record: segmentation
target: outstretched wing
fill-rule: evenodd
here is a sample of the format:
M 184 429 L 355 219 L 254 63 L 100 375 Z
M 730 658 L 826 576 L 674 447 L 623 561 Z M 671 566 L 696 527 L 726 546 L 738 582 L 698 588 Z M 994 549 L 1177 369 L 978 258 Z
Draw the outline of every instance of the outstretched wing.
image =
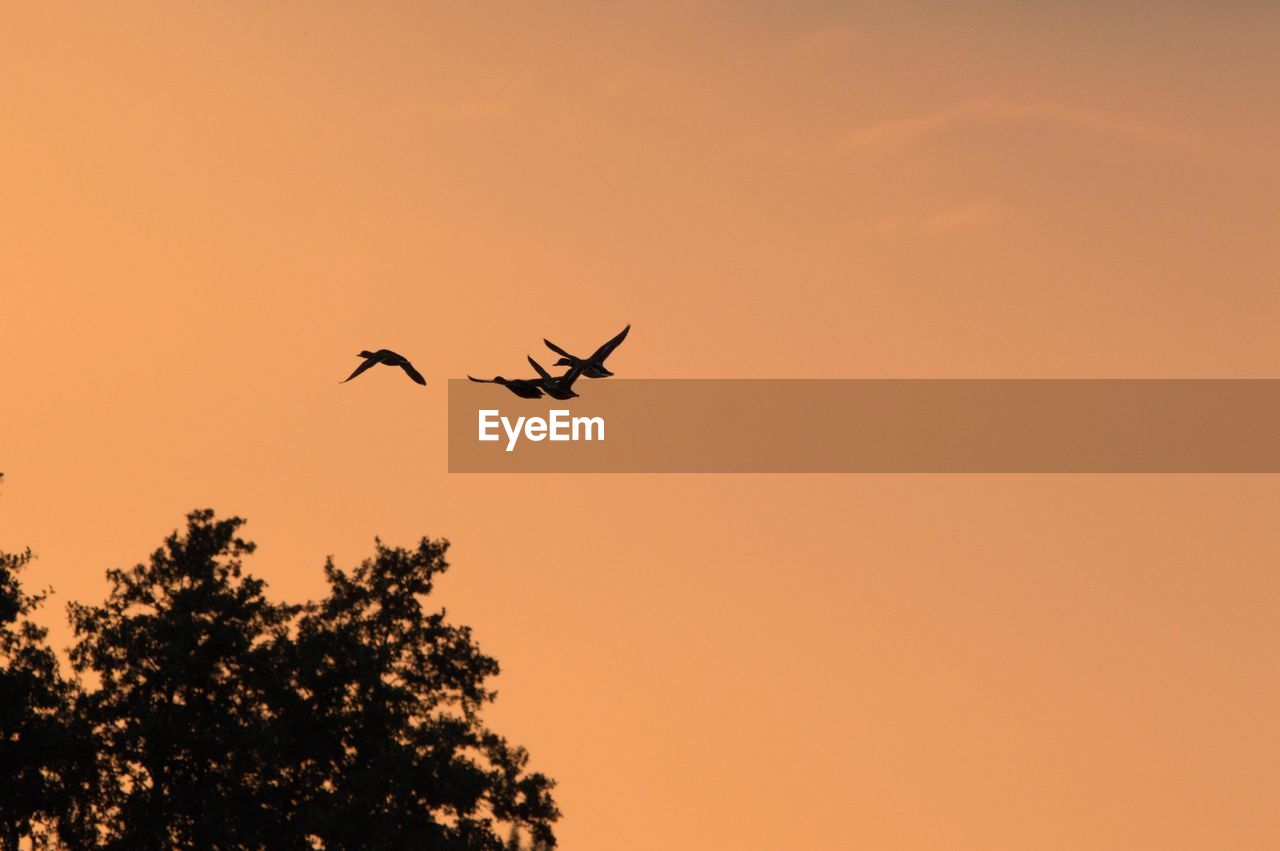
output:
M 380 358 L 373 356 L 365 359 L 353 372 L 349 377 L 340 383 L 345 383 L 355 378 L 374 365 L 380 362 Z
M 550 341 L 544 338 L 544 344 L 552 351 L 572 361 L 576 361 L 578 359 L 566 351 Z
M 402 359 L 401 367 L 410 378 L 419 385 L 426 385 L 426 380 L 413 366 L 407 359 Z
M 580 361 L 574 366 L 556 380 L 559 386 L 566 390 L 570 389 L 581 373 L 585 364 Z
M 542 380 L 551 382 L 552 378 L 548 372 L 535 360 L 530 356 L 528 356 L 528 361 L 537 372 Z
M 595 361 L 602 362 L 624 341 L 629 332 L 631 326 L 629 323 L 620 333 L 597 349 L 590 359 Z

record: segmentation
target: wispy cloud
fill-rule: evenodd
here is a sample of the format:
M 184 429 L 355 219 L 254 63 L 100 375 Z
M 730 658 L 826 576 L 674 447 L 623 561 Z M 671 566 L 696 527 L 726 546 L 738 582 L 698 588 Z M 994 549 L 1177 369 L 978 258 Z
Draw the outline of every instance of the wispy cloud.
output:
M 980 230 L 992 224 L 996 216 L 995 204 L 984 202 L 975 202 L 924 214 L 897 213 L 876 219 L 870 226 L 872 231 L 881 235 L 901 234 L 942 236 Z
M 835 24 L 823 28 L 811 30 L 800 35 L 782 42 L 780 49 L 783 56 L 791 58 L 822 58 L 843 57 L 851 55 L 855 49 L 864 44 L 867 39 L 862 31 L 844 24 Z
M 1150 144 L 1199 152 L 1203 147 L 1201 141 L 1187 134 L 1136 119 L 1075 108 L 1049 101 L 1018 103 L 998 97 L 986 97 L 963 102 L 934 113 L 920 117 L 877 123 L 854 130 L 843 139 L 842 145 L 851 148 L 887 148 L 932 136 L 957 127 L 972 125 L 1046 124 L 1060 126 L 1125 140 L 1139 144 Z
M 948 233 L 972 230 L 984 227 L 991 223 L 995 214 L 993 205 L 986 203 L 976 203 L 941 211 L 929 218 L 923 226 L 927 230 L 936 233 Z
M 456 113 L 458 117 L 467 120 L 476 121 L 506 118 L 511 112 L 511 106 L 508 100 L 502 99 L 467 98 L 458 103 L 456 107 Z

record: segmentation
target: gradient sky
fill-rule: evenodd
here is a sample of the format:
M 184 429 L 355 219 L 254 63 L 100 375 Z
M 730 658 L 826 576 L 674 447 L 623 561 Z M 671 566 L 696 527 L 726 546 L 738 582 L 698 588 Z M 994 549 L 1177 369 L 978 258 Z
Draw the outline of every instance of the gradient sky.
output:
M 0 14 L 0 393 L 0 546 L 38 551 L 28 582 L 57 590 L 44 617 L 64 645 L 63 604 L 103 594 L 105 568 L 140 561 L 195 506 L 244 515 L 260 548 L 250 567 L 284 597 L 320 595 L 325 554 L 348 564 L 370 554 L 374 535 L 404 545 L 429 532 L 455 542 L 440 600 L 504 666 L 490 720 L 558 781 L 566 851 L 902 849 L 1206 849 L 1279 847 L 1280 715 L 1280 482 L 1265 476 L 450 477 L 446 472 L 445 378 L 515 372 L 544 335 L 582 350 L 635 323 L 610 367 L 634 377 L 1279 377 L 1280 9 L 1265 3 L 688 3 L 8 4 Z M 339 388 L 363 347 L 404 352 L 429 378 L 426 391 L 382 369 Z

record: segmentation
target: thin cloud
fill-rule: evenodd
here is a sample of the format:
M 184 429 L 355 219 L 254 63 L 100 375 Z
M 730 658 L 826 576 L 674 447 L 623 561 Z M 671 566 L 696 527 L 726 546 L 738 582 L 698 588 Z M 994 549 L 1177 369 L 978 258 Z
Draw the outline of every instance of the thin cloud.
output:
M 842 145 L 851 148 L 874 149 L 891 147 L 926 138 L 959 126 L 979 124 L 1040 124 L 1061 126 L 1134 142 L 1195 151 L 1204 147 L 1197 138 L 1135 119 L 1083 110 L 1048 101 L 1029 103 L 1015 103 L 999 97 L 989 97 L 964 102 L 923 117 L 877 123 L 856 130 L 846 136 Z
M 871 230 L 880 235 L 902 234 L 939 236 L 980 230 L 992 224 L 997 211 L 993 204 L 982 202 L 967 204 L 926 214 L 916 214 L 900 213 L 881 217 L 871 224 Z
M 488 120 L 504 118 L 510 115 L 512 110 L 509 101 L 501 99 L 468 98 L 457 104 L 456 109 L 457 116 L 464 119 L 473 121 Z
M 936 233 L 948 233 L 972 230 L 984 227 L 991 223 L 994 215 L 994 210 L 992 204 L 978 203 L 941 211 L 927 220 L 924 229 Z
M 867 41 L 865 34 L 860 30 L 847 25 L 839 24 L 812 30 L 782 43 L 781 52 L 785 57 L 831 58 L 851 55 L 853 51 Z

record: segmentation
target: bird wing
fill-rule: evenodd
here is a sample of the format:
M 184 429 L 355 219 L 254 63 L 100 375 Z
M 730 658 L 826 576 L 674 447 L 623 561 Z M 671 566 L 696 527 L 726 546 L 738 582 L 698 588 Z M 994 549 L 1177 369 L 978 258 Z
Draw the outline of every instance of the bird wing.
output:
M 597 349 L 590 359 L 595 361 L 602 362 L 624 341 L 629 332 L 631 326 L 629 323 L 621 332 Z
M 340 383 L 345 383 L 355 378 L 374 365 L 380 362 L 380 358 L 373 356 L 365 359 L 353 372 L 349 377 Z
M 407 359 L 402 359 L 402 363 L 399 364 L 408 376 L 415 382 L 420 385 L 426 385 L 426 380 Z
M 537 372 L 542 380 L 547 381 L 553 380 L 549 373 L 535 360 L 530 356 L 527 357 L 529 362 Z
M 572 361 L 576 361 L 578 359 L 566 351 L 550 341 L 544 338 L 544 344 L 552 351 Z
M 581 373 L 585 363 L 579 362 L 561 376 L 556 379 L 558 386 L 566 390 L 570 389 Z

